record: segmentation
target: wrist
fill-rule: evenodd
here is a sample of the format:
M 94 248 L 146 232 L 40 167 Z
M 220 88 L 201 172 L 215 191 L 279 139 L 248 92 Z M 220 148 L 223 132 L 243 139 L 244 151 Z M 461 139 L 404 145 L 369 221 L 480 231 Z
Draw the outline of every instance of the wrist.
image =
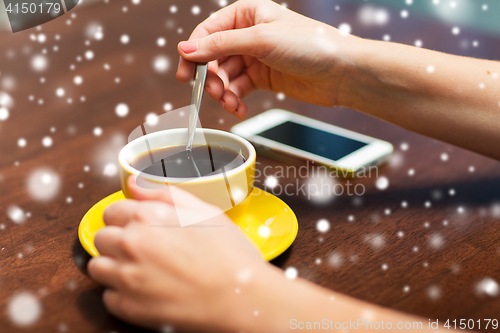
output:
M 338 88 L 337 97 L 335 106 L 348 107 L 356 110 L 360 110 L 360 105 L 363 100 L 363 91 L 366 79 L 371 74 L 366 70 L 368 66 L 367 64 L 376 52 L 378 47 L 376 42 L 358 37 L 354 36 L 348 36 L 350 37 L 342 48 L 345 50 L 343 64 L 344 62 L 343 76 Z
M 240 299 L 235 299 L 230 303 L 226 303 L 231 310 L 230 316 L 233 320 L 224 328 L 233 332 L 243 331 L 249 333 L 278 333 L 293 332 L 291 325 L 293 320 L 315 319 L 318 315 L 317 307 L 323 308 L 330 303 L 331 293 L 302 279 L 292 280 L 287 279 L 282 270 L 267 263 L 265 269 L 254 276 L 250 283 L 240 289 Z

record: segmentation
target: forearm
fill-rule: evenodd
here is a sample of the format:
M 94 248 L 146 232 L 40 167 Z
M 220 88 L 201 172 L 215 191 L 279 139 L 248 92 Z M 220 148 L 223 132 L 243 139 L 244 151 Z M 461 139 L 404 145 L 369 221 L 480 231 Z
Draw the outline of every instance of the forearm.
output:
M 500 66 L 498 62 L 456 56 L 400 44 L 352 38 L 351 55 L 352 62 L 340 87 L 337 103 L 374 116 L 410 130 L 431 137 L 495 158 L 500 159 L 500 112 Z
M 273 272 L 269 272 L 259 275 L 248 290 L 244 302 L 240 301 L 233 303 L 243 306 L 234 310 L 239 314 L 238 325 L 231 327 L 231 331 L 240 330 L 247 332 L 271 333 L 294 332 L 298 330 L 305 330 L 314 332 L 355 330 L 362 332 L 369 332 L 380 329 L 393 329 L 402 328 L 409 332 L 425 331 L 429 330 L 429 320 L 387 309 L 328 290 L 301 279 L 292 281 L 285 278 L 281 271 L 273 268 Z M 441 332 L 437 327 L 433 327 L 433 331 Z

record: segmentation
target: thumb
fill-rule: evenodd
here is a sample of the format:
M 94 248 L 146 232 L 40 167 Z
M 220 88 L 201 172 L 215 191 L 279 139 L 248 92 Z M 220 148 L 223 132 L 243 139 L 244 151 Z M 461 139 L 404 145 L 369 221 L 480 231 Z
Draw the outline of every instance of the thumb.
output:
M 173 204 L 173 200 L 168 186 L 163 189 L 151 189 L 140 187 L 136 182 L 135 178 L 131 175 L 127 180 L 128 188 L 134 199 L 141 201 L 151 200 L 156 201 L 160 201 L 164 202 L 168 204 Z
M 178 51 L 181 56 L 187 60 L 194 62 L 208 62 L 216 60 L 225 56 L 238 55 L 248 55 L 260 58 L 267 54 L 266 41 L 262 34 L 263 29 L 257 25 L 252 27 L 217 32 L 203 38 L 180 42 L 178 45 Z

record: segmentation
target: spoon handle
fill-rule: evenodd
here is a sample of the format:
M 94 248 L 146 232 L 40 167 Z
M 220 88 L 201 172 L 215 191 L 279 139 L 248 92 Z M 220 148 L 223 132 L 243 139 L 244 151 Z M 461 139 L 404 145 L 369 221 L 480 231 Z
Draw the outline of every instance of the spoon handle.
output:
M 195 134 L 196 126 L 200 109 L 200 106 L 203 94 L 207 72 L 208 70 L 208 64 L 203 64 L 197 63 L 196 70 L 191 100 L 191 105 L 194 104 L 195 106 L 194 111 L 192 108 L 189 116 L 188 133 L 188 138 L 186 146 L 186 150 L 192 151 L 192 148 Z

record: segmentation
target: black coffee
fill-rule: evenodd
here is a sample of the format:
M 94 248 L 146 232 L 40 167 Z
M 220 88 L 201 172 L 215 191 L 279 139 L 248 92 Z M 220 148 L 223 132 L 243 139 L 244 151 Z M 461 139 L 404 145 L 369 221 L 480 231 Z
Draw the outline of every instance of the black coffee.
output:
M 169 177 L 187 178 L 204 176 L 226 172 L 239 166 L 245 162 L 245 158 L 239 152 L 219 145 L 209 144 L 205 145 L 194 146 L 190 154 L 187 152 L 184 145 L 163 147 L 152 150 L 139 156 L 132 161 L 131 166 L 145 173 L 158 176 Z

